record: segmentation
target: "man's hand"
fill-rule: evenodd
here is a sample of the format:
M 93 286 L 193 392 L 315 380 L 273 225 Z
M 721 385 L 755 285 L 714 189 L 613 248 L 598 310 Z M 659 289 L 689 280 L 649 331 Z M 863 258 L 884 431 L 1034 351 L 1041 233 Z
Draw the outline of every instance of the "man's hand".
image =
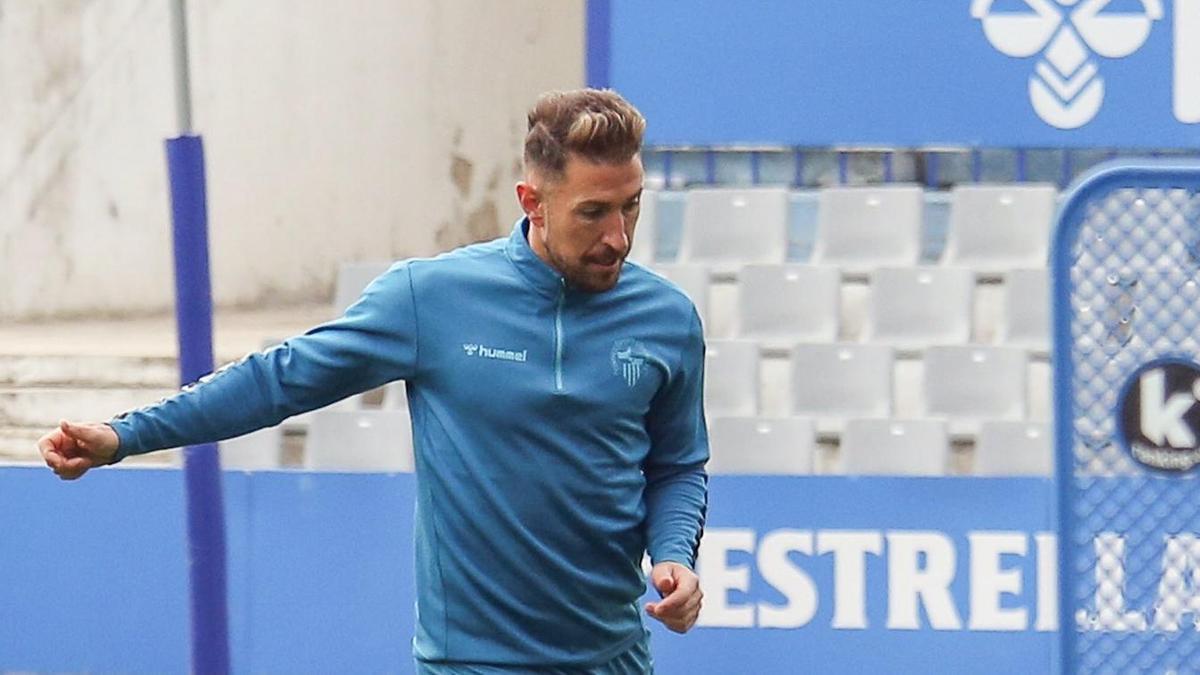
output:
M 58 428 L 38 440 L 38 448 L 46 464 L 63 480 L 73 480 L 79 478 L 91 468 L 111 463 L 119 446 L 119 438 L 113 429 L 107 424 L 79 424 L 71 423 L 61 420 Z
M 702 596 L 697 575 L 685 566 L 675 562 L 662 562 L 655 565 L 651 571 L 651 582 L 663 599 L 658 602 L 646 603 L 645 609 L 649 615 L 665 624 L 671 630 L 678 633 L 685 633 L 694 625 L 701 607 Z

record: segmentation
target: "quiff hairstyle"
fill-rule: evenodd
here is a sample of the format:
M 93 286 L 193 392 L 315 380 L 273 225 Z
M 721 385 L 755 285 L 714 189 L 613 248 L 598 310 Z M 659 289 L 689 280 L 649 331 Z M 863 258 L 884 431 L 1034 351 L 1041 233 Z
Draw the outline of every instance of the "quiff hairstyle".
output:
M 534 169 L 555 180 L 563 177 L 569 154 L 575 154 L 596 163 L 620 163 L 630 160 L 640 151 L 646 121 L 637 109 L 617 93 L 608 89 L 578 89 L 567 91 L 555 91 L 542 94 L 527 115 L 528 129 L 524 146 L 524 161 L 526 170 Z

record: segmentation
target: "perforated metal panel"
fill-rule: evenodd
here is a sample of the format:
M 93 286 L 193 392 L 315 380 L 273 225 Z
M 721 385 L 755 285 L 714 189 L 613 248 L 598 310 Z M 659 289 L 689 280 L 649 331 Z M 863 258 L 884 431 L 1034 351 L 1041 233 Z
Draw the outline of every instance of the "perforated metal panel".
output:
M 1190 462 L 1195 441 L 1184 431 L 1200 417 L 1200 386 L 1194 386 L 1192 365 L 1200 356 L 1200 167 L 1149 163 L 1135 167 L 1107 165 L 1093 173 L 1069 196 L 1060 214 L 1052 260 L 1054 284 L 1056 429 L 1060 530 L 1060 624 L 1064 673 L 1200 673 L 1200 491 L 1195 468 L 1178 469 Z

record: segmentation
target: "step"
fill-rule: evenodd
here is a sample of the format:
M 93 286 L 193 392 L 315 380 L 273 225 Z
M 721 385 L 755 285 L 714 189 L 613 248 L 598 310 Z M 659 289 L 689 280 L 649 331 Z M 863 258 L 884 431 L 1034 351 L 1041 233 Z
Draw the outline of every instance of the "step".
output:
M 168 388 L 177 386 L 179 379 L 177 360 L 171 357 L 93 356 L 61 355 L 0 355 L 0 387 L 65 387 L 88 388 Z
M 48 430 L 44 428 L 10 427 L 0 427 L 0 465 L 31 464 L 42 466 L 44 464 L 36 443 Z M 180 466 L 180 450 L 169 450 L 128 458 L 122 465 Z
M 0 427 L 53 428 L 62 419 L 83 422 L 97 422 L 107 420 L 119 413 L 156 402 L 175 393 L 178 389 L 165 387 L 147 388 L 90 388 L 68 387 L 0 387 Z

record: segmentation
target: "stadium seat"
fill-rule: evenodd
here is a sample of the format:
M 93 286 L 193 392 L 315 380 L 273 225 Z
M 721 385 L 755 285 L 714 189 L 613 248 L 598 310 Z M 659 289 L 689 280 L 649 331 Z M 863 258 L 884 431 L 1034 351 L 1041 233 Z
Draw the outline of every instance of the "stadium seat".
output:
M 627 258 L 643 265 L 652 266 L 656 258 L 658 248 L 656 218 L 658 199 L 658 191 L 646 189 L 642 191 L 640 213 L 635 230 L 632 248 Z
M 414 468 L 411 422 L 407 413 L 394 410 L 362 410 L 358 411 L 322 410 L 312 416 L 305 443 L 305 468 L 310 470 L 343 471 L 411 472 Z
M 789 207 L 788 192 L 784 189 L 768 188 L 746 189 L 723 188 L 719 189 L 695 189 L 687 192 L 685 205 L 683 234 L 679 261 L 713 264 L 722 273 L 746 263 L 782 263 L 785 259 Z
M 696 264 L 672 263 L 674 264 L 660 264 L 653 267 L 654 271 L 675 284 L 689 296 L 696 308 L 706 332 L 710 326 L 709 318 L 710 270 L 708 266 Z
M 838 336 L 840 301 L 840 273 L 836 268 L 804 265 L 748 265 L 740 271 L 738 278 L 740 333 L 742 337 L 760 340 L 770 348 L 785 348 L 798 341 L 809 342 L 833 342 Z
M 951 195 L 950 222 L 944 259 L 945 264 L 969 266 L 984 274 L 998 274 L 1007 268 L 1046 266 L 1051 224 L 1056 210 L 1057 190 L 1053 185 L 961 185 L 954 188 Z
M 932 419 L 906 420 L 872 419 L 852 419 L 847 421 L 840 440 L 838 465 L 840 473 L 849 474 L 926 476 L 946 475 L 949 456 L 949 439 L 945 421 Z
M 966 268 L 921 266 L 917 267 L 880 267 L 871 275 L 871 296 L 864 336 L 866 341 L 887 343 L 904 350 L 920 349 L 932 344 L 964 344 L 970 339 L 974 274 Z
M 1042 354 L 1048 353 L 1050 344 L 1050 315 L 1049 274 L 1047 268 L 1009 270 L 1005 276 L 1005 302 L 999 342 L 1012 346 L 1023 347 Z
M 798 344 L 793 347 L 791 360 L 792 378 L 792 414 L 815 417 L 821 433 L 839 433 L 845 419 L 853 417 L 888 417 L 892 410 L 893 364 L 894 358 L 892 349 L 886 345 L 841 343 L 819 344 Z
M 974 473 L 983 476 L 1035 475 L 1048 476 L 1053 473 L 1054 457 L 1051 429 L 1047 424 L 1016 421 L 1001 421 L 989 420 L 981 423 L 975 447 Z
M 283 446 L 283 428 L 277 425 L 219 442 L 220 463 L 223 469 L 240 470 L 274 469 L 282 466 Z
M 333 312 L 335 316 L 340 316 L 360 297 L 367 286 L 376 278 L 388 270 L 392 263 L 388 262 L 352 262 L 339 265 L 337 275 L 333 305 Z
M 925 414 L 929 416 L 948 417 L 951 422 L 951 432 L 955 434 L 974 434 L 978 432 L 979 422 L 984 419 L 1009 420 L 1021 420 L 1025 416 L 1027 385 L 1026 352 L 1019 348 L 969 345 L 928 347 L 924 355 L 924 392 Z
M 709 430 L 711 456 L 708 465 L 709 472 L 716 474 L 769 474 L 804 475 L 813 473 L 815 447 L 815 436 L 812 420 L 799 417 L 769 418 L 743 417 L 716 417 L 711 420 Z
M 862 274 L 881 266 L 912 266 L 918 262 L 920 251 L 920 232 L 923 215 L 923 190 L 917 186 L 830 187 L 821 191 L 819 197 L 817 237 L 812 262 L 839 266 L 851 274 Z
M 744 340 L 711 340 L 707 342 L 704 398 L 706 414 L 710 416 L 754 416 L 758 414 L 759 400 L 759 369 L 760 363 L 759 348 L 756 342 Z
M 399 410 L 408 411 L 407 389 L 405 381 L 401 380 L 396 380 L 385 385 L 381 408 L 385 410 Z

